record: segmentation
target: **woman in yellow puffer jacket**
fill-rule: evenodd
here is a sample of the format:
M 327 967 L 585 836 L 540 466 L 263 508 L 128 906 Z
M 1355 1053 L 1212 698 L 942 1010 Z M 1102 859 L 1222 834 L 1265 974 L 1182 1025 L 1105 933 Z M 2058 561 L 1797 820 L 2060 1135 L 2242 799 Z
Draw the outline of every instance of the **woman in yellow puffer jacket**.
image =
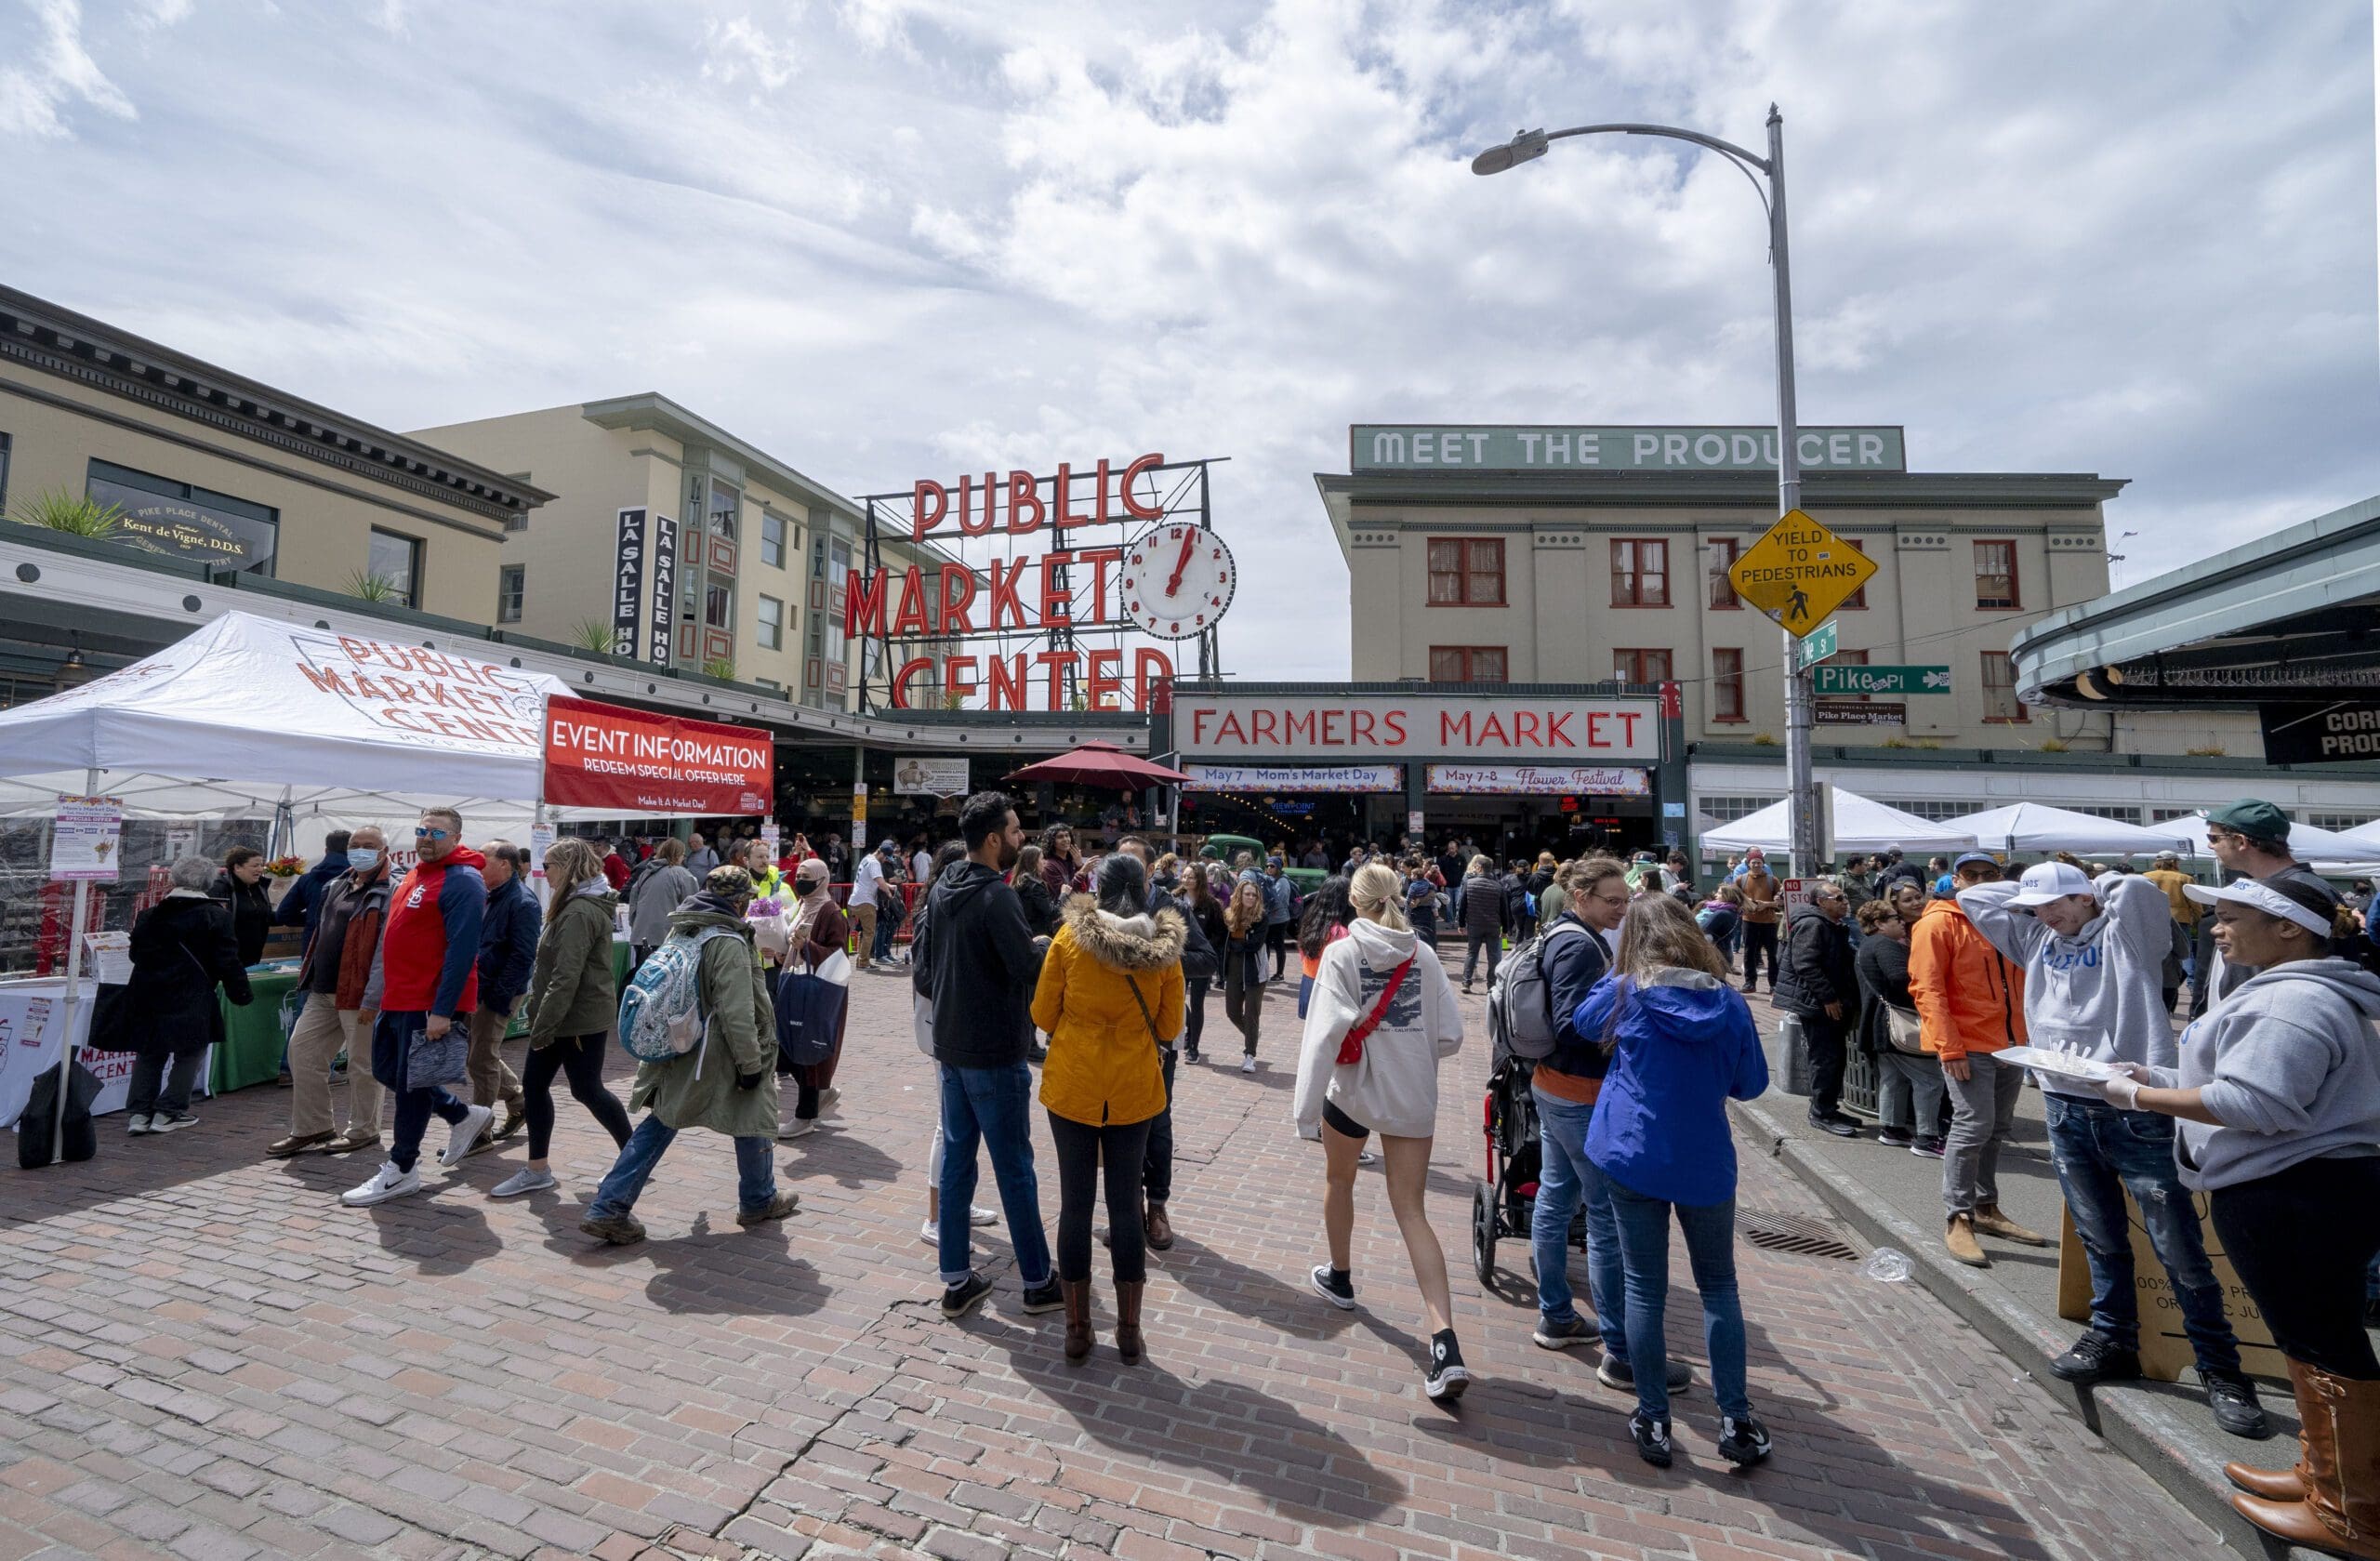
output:
M 1159 1048 L 1180 1036 L 1184 1012 L 1181 958 L 1186 936 L 1183 915 L 1172 907 L 1149 912 L 1144 870 L 1136 858 L 1119 852 L 1102 859 L 1096 896 L 1072 896 L 1044 959 L 1032 1011 L 1034 1025 L 1050 1036 L 1041 1092 L 1056 1148 L 1062 1196 L 1056 1257 L 1066 1315 L 1065 1358 L 1078 1364 L 1092 1349 L 1090 1310 L 1092 1215 L 1103 1160 L 1117 1290 L 1117 1347 L 1125 1361 L 1136 1361 L 1144 1351 L 1139 1315 L 1145 1275 L 1145 1243 L 1140 1198 L 1148 1132 L 1167 1103 Z

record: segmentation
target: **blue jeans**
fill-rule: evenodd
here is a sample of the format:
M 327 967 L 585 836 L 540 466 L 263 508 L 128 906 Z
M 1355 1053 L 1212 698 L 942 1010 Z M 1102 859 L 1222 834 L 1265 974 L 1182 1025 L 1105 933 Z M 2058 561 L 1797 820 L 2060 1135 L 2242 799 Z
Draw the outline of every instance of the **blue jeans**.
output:
M 375 1020 L 374 1071 L 379 1077 L 378 1055 L 385 1051 L 393 1060 L 394 1078 L 393 1136 L 388 1160 L 402 1171 L 411 1171 L 417 1162 L 420 1144 L 432 1116 L 452 1125 L 461 1122 L 469 1113 L 466 1105 L 436 1083 L 416 1087 L 408 1072 L 412 1035 L 426 1028 L 427 1013 L 382 1011 Z M 468 1015 L 454 1022 L 459 1026 L 467 1023 Z
M 2060 1188 L 2082 1242 L 2092 1278 L 2091 1329 L 2125 1350 L 2137 1348 L 2139 1327 L 2134 1256 L 2124 1190 L 2129 1188 L 2179 1305 L 2183 1323 L 2202 1369 L 2238 1370 L 2241 1361 L 2237 1340 L 2224 1310 L 2223 1290 L 2206 1255 L 2199 1220 L 2189 1192 L 2180 1184 L 2175 1163 L 2173 1118 L 2151 1112 L 2121 1110 L 2107 1103 L 2044 1091 L 2044 1103 L 2054 1162 Z
M 1735 1200 L 1701 1207 L 1676 1205 L 1637 1193 L 1606 1174 L 1604 1178 L 1615 1212 L 1624 1268 L 1626 1327 L 1639 1409 L 1663 1419 L 1670 1413 L 1664 1328 L 1668 1276 L 1668 1226 L 1673 1209 L 1685 1238 L 1692 1274 L 1702 1303 L 1713 1395 L 1722 1414 L 1739 1419 L 1749 1416 L 1745 1334 L 1733 1258 Z
M 662 1157 L 678 1135 L 678 1131 L 667 1125 L 657 1115 L 649 1113 L 631 1133 L 610 1171 L 605 1176 L 587 1211 L 592 1218 L 611 1218 L 629 1213 Z M 737 1163 L 739 1210 L 756 1212 L 772 1202 L 776 1193 L 770 1136 L 737 1136 L 734 1140 Z
M 945 1285 L 962 1284 L 972 1272 L 971 1209 L 978 1180 L 978 1149 L 988 1149 L 1009 1226 L 1021 1279 L 1027 1290 L 1045 1284 L 1051 1277 L 1051 1259 L 1040 1215 L 1031 1138 L 1032 1077 L 1023 1061 L 1012 1065 L 980 1068 L 939 1065 L 944 1150 L 939 1195 L 939 1266 Z
M 1582 1199 L 1587 1210 L 1590 1290 L 1605 1350 L 1617 1358 L 1629 1357 L 1628 1331 L 1624 1319 L 1624 1282 L 1620 1246 L 1607 1180 L 1585 1155 L 1584 1143 L 1593 1116 L 1593 1105 L 1576 1103 L 1532 1090 L 1540 1121 L 1540 1170 L 1531 1230 L 1540 1315 L 1546 1324 L 1565 1323 L 1578 1316 L 1567 1271 L 1569 1224 Z
M 871 959 L 881 962 L 890 959 L 895 935 L 901 924 L 900 919 L 887 915 L 887 905 L 879 905 L 871 952 Z M 899 904 L 898 900 L 889 897 L 897 891 L 886 891 L 887 904 Z

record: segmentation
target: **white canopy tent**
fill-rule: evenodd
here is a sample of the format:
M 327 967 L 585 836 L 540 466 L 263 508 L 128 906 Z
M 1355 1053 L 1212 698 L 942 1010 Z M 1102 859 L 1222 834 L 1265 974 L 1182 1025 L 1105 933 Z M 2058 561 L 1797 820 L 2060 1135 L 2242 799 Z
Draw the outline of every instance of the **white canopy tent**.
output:
M 2343 871 L 2380 860 L 2380 850 L 2372 841 L 2293 822 L 2289 844 L 2293 856 L 2323 871 Z M 2188 854 L 2212 860 L 2214 854 L 2206 838 L 2207 820 L 2202 813 L 2175 818 L 2156 827 L 2157 830 L 2173 832 L 2188 842 L 2182 848 Z
M 1964 815 L 1947 821 L 1948 827 L 1972 834 L 1982 848 L 2017 854 L 2042 854 L 2059 851 L 2122 855 L 2147 854 L 2168 851 L 2188 854 L 2194 847 L 2180 821 L 2149 828 L 2034 802 L 2019 803 Z
M 1827 787 L 1832 817 L 1828 848 L 1833 855 L 1868 853 L 1897 847 L 1911 853 L 1942 852 L 1973 848 L 1977 843 L 1975 835 L 1962 827 L 1934 823 L 1831 786 Z M 1789 800 L 1782 800 L 1702 835 L 1699 843 L 1704 851 L 1726 853 L 1758 847 L 1765 851 L 1791 850 Z

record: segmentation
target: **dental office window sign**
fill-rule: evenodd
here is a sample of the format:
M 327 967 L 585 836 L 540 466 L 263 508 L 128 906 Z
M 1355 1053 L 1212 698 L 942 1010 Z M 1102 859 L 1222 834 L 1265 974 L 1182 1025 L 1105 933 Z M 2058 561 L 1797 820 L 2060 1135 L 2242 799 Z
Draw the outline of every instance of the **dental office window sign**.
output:
M 61 795 L 57 799 L 48 876 L 52 880 L 112 882 L 117 880 L 124 814 L 121 799 L 113 797 L 86 797 Z

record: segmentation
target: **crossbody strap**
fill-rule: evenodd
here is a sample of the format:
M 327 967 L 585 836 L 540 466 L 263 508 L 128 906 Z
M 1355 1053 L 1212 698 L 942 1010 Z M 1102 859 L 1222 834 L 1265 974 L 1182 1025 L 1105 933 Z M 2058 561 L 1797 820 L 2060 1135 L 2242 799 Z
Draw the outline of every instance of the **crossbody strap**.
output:
M 1140 1010 L 1153 1042 L 1162 1051 L 1165 1044 L 1154 1022 L 1153 1014 L 1136 981 L 1129 972 L 1125 972 L 1125 978 Z
M 1382 1021 L 1388 1008 L 1400 990 L 1414 962 L 1414 957 L 1409 955 L 1393 972 L 1382 994 L 1367 1015 L 1351 1027 L 1342 1040 L 1337 1059 L 1340 1064 L 1352 1064 L 1361 1061 L 1364 1043 Z

